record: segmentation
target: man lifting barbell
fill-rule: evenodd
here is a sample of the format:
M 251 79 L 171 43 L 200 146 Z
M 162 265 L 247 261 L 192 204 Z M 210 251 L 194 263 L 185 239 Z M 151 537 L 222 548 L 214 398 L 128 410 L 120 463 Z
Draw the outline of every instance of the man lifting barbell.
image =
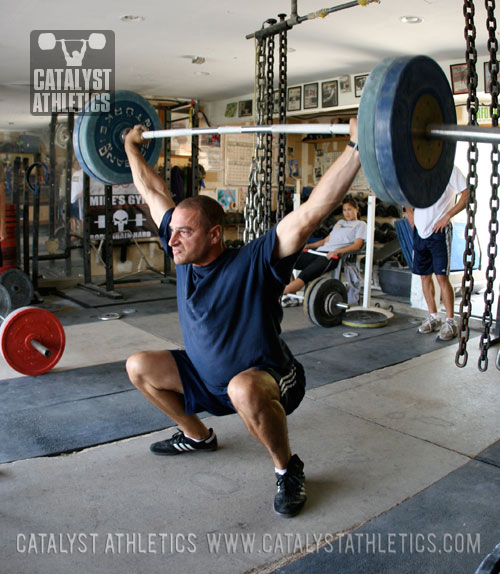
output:
M 286 417 L 300 404 L 305 392 L 305 378 L 303 368 L 294 358 L 280 335 L 283 312 L 279 300 L 285 286 L 289 281 L 294 264 L 306 241 L 322 220 L 343 200 L 360 166 L 357 146 L 348 146 L 322 178 L 307 200 L 263 236 L 236 250 L 226 249 L 222 235 L 223 211 L 217 202 L 206 196 L 187 198 L 176 207 L 166 184 L 147 162 L 140 151 L 145 129 L 137 125 L 125 137 L 125 148 L 130 164 L 135 185 L 149 206 L 164 248 L 176 264 L 178 309 L 185 350 L 137 352 L 127 360 L 127 369 L 131 382 L 155 405 L 175 421 L 180 429 L 171 438 L 150 445 L 152 453 L 166 455 L 217 450 L 217 439 L 213 430 L 206 427 L 195 413 L 206 411 L 218 416 L 238 412 L 252 436 L 263 444 L 274 462 L 278 488 L 273 507 L 280 516 L 290 517 L 298 514 L 306 501 L 303 461 L 290 451 Z M 351 141 L 357 141 L 357 121 L 351 120 L 350 131 Z
M 71 56 L 67 49 L 65 39 L 60 40 L 64 56 L 65 56 L 67 66 L 82 66 L 84 56 L 87 49 L 87 40 L 83 39 L 81 40 L 82 44 L 80 51 L 76 50 L 72 51 Z

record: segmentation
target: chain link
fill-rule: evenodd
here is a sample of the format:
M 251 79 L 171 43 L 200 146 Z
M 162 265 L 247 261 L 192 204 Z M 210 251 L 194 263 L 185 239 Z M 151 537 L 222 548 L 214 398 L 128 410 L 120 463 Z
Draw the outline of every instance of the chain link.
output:
M 477 170 L 478 152 L 476 142 L 469 143 L 468 156 L 469 169 L 467 179 L 468 197 L 466 210 L 467 218 L 465 230 L 465 240 L 466 244 L 463 257 L 464 267 L 464 274 L 462 280 L 462 299 L 460 305 L 460 321 L 458 343 L 458 348 L 455 358 L 455 362 L 458 367 L 466 367 L 468 356 L 466 348 L 469 337 L 469 321 L 472 309 L 471 298 L 474 284 L 473 269 L 475 261 L 474 244 L 476 235 L 475 218 L 477 207 L 476 195 L 477 181 Z M 466 23 L 465 30 L 468 95 L 467 104 L 469 125 L 477 125 L 477 114 L 479 103 L 477 96 L 477 86 L 478 80 L 476 71 L 477 53 L 475 46 L 476 32 L 474 21 L 475 8 L 472 0 L 465 0 L 463 11 Z
M 279 38 L 279 83 L 278 87 L 279 95 L 278 101 L 279 109 L 278 123 L 283 126 L 286 122 L 286 103 L 287 81 L 287 29 L 280 31 Z M 277 202 L 276 221 L 279 222 L 285 215 L 285 195 L 286 173 L 286 134 L 279 134 L 278 139 L 278 147 Z M 280 21 L 284 20 L 286 16 L 285 14 L 279 14 Z
M 484 295 L 485 304 L 482 321 L 483 331 L 479 341 L 480 353 L 478 364 L 479 371 L 485 372 L 488 367 L 488 352 L 491 341 L 490 331 L 493 321 L 492 307 L 494 300 L 494 282 L 496 278 L 496 270 L 495 263 L 497 252 L 496 238 L 498 233 L 498 219 L 497 215 L 499 206 L 498 188 L 499 184 L 499 164 L 500 158 L 498 144 L 492 144 L 491 160 L 492 170 L 490 181 L 491 185 L 490 207 L 491 215 L 489 226 L 490 238 L 487 251 L 488 257 L 488 263 L 486 271 L 487 286 Z M 487 11 L 488 47 L 490 58 L 488 66 L 491 79 L 489 89 L 491 96 L 490 112 L 492 121 L 492 127 L 498 127 L 498 62 L 497 57 L 498 43 L 496 37 L 496 20 L 494 15 L 495 5 L 495 0 L 486 0 L 485 3 Z
M 256 144 L 250 172 L 250 179 L 244 211 L 245 227 L 243 235 L 243 240 L 245 244 L 264 234 L 264 207 L 263 184 L 265 176 L 264 167 L 264 157 L 265 153 L 264 138 L 264 134 L 260 133 L 256 137 Z M 265 88 L 266 84 L 265 67 L 265 50 L 266 44 L 265 39 L 259 38 L 256 42 L 256 76 L 255 80 L 256 88 L 256 100 L 257 124 L 261 125 L 264 120 L 265 110 Z
M 273 133 L 267 133 L 265 140 L 265 152 L 266 156 L 265 167 L 265 175 L 264 186 L 265 190 L 264 199 L 264 231 L 268 231 L 271 227 L 272 203 L 272 181 L 273 159 Z M 274 35 L 267 37 L 266 85 L 265 96 L 265 125 L 272 125 L 273 121 L 274 69 L 274 52 L 275 48 Z M 270 19 L 265 22 L 271 25 L 276 24 L 276 20 Z

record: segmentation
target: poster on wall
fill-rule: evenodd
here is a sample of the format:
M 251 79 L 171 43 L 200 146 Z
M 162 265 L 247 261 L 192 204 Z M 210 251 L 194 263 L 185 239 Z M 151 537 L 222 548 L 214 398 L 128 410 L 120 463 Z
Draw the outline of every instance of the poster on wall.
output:
M 113 186 L 113 194 L 112 199 L 113 211 L 112 220 L 114 241 L 129 240 L 133 237 L 138 240 L 157 236 L 157 228 L 152 218 L 148 207 L 133 184 Z M 104 185 L 91 179 L 90 197 L 91 221 L 90 240 L 102 240 L 105 236 L 105 194 Z
M 236 212 L 237 208 L 238 190 L 235 188 L 221 188 L 217 190 L 217 200 L 223 208 L 225 212 Z

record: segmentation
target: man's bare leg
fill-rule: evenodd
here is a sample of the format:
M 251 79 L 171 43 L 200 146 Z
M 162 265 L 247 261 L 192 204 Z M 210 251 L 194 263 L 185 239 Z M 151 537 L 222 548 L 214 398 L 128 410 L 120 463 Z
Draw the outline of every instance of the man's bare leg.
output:
M 288 431 L 285 411 L 280 402 L 280 391 L 275 379 L 267 372 L 256 369 L 250 369 L 239 374 L 230 381 L 228 388 L 228 394 L 235 408 L 245 423 L 250 433 L 265 446 L 272 458 L 276 468 L 285 469 L 291 457 L 291 453 L 288 438 Z
M 126 366 L 127 372 L 132 383 L 149 401 L 175 421 L 181 430 L 190 437 L 202 440 L 209 436 L 209 430 L 196 415 L 185 414 L 183 390 L 176 362 L 169 351 L 144 351 L 132 355 L 128 360 Z

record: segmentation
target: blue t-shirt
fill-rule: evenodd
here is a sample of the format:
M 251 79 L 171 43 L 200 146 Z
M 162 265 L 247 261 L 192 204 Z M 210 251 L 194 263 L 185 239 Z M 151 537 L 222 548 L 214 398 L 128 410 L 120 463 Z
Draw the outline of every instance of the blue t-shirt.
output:
M 279 299 L 285 286 L 289 281 L 294 264 L 300 252 L 275 262 L 272 257 L 276 236 L 275 226 L 269 232 L 239 249 L 226 249 L 215 261 L 205 266 L 194 266 L 190 264 L 176 265 L 178 314 L 186 352 L 206 386 L 215 393 L 225 392 L 229 381 L 237 374 L 249 368 L 273 368 L 284 375 L 290 371 L 293 361 L 292 354 L 280 336 L 283 312 Z M 168 245 L 170 234 L 169 226 L 173 210 L 166 211 L 159 229 L 159 236 L 165 250 L 172 258 L 172 253 Z

